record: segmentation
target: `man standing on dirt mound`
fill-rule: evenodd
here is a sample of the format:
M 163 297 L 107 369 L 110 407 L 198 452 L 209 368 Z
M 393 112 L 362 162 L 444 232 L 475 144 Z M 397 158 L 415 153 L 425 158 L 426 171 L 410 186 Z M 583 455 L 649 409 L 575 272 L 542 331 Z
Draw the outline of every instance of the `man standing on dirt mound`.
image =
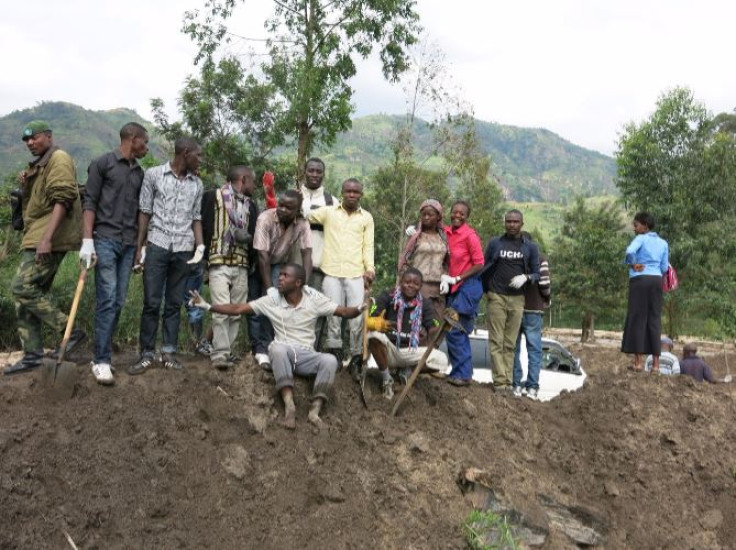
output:
M 80 262 L 88 269 L 95 263 L 96 306 L 94 332 L 94 357 L 91 371 L 98 383 L 105 385 L 115 384 L 111 368 L 112 356 L 112 340 L 126 297 L 135 256 L 138 231 L 138 205 L 144 171 L 138 162 L 148 151 L 148 131 L 141 125 L 132 121 L 120 129 L 120 147 L 90 162 L 84 197 L 83 213 L 82 246 L 79 254 Z
M 22 131 L 22 139 L 36 159 L 18 175 L 22 195 L 23 229 L 21 260 L 11 285 L 16 311 L 18 332 L 23 348 L 23 357 L 3 372 L 7 375 L 28 371 L 41 366 L 43 359 L 43 347 L 42 324 L 47 324 L 59 335 L 63 334 L 68 320 L 67 316 L 54 306 L 47 296 L 60 265 L 67 251 L 77 249 L 80 243 L 81 205 L 74 163 L 71 157 L 53 144 L 52 130 L 45 121 L 32 121 Z M 69 353 L 87 336 L 80 328 L 72 331 L 65 353 Z
M 230 168 L 225 186 L 216 190 L 214 195 L 212 233 L 207 245 L 209 249 L 209 283 L 211 298 L 214 304 L 240 303 L 246 300 L 248 295 L 248 260 L 255 230 L 257 209 L 254 202 L 251 198 L 255 188 L 255 177 L 252 167 L 240 165 Z M 210 356 L 211 364 L 216 368 L 224 370 L 234 365 L 235 361 L 232 355 L 232 348 L 237 337 L 240 325 L 240 317 L 233 317 L 219 314 L 212 314 L 213 348 Z
M 492 239 L 487 246 L 484 255 L 485 264 L 482 277 L 483 289 L 487 298 L 487 317 L 489 325 L 489 347 L 493 365 L 493 385 L 497 392 L 512 392 L 514 353 L 523 315 L 525 299 L 523 287 L 527 284 L 538 284 L 540 277 L 540 264 L 538 248 L 536 244 L 522 234 L 523 216 L 519 210 L 512 209 L 506 212 L 504 219 L 505 234 Z
M 321 266 L 325 275 L 322 290 L 331 300 L 338 304 L 355 307 L 359 306 L 363 299 L 365 286 L 370 286 L 375 278 L 374 255 L 374 222 L 371 214 L 360 207 L 360 203 L 363 193 L 363 186 L 355 177 L 344 181 L 342 185 L 342 200 L 338 205 L 325 206 L 309 212 L 308 221 L 313 224 L 320 224 L 324 227 L 325 237 L 325 245 Z M 350 369 L 353 375 L 358 372 L 362 364 L 362 317 L 349 322 L 351 358 Z M 341 319 L 333 317 L 328 320 L 328 331 L 326 345 L 329 351 L 342 363 L 342 342 Z
M 217 313 L 229 315 L 258 314 L 267 317 L 274 327 L 275 337 L 268 349 L 277 391 L 281 394 L 285 405 L 284 426 L 290 429 L 296 428 L 296 411 L 293 396 L 294 374 L 305 377 L 316 375 L 312 396 L 312 404 L 308 417 L 309 422 L 318 427 L 323 426 L 319 415 L 328 398 L 338 366 L 337 360 L 332 354 L 315 352 L 314 347 L 314 333 L 318 317 L 334 315 L 338 317 L 357 318 L 368 305 L 363 301 L 360 307 L 339 306 L 317 291 L 305 286 L 306 273 L 301 265 L 290 263 L 281 264 L 276 288 L 270 287 L 266 296 L 245 304 L 230 304 L 210 305 L 195 292 L 192 293 L 192 305 Z
M 165 293 L 163 321 L 162 363 L 165 368 L 180 371 L 183 367 L 176 357 L 180 319 L 181 306 L 184 300 L 184 285 L 193 265 L 201 261 L 205 252 L 201 220 L 202 182 L 196 175 L 201 159 L 201 148 L 193 139 L 184 137 L 175 140 L 174 151 L 175 156 L 172 161 L 149 169 L 145 172 L 139 203 L 136 267 L 143 267 L 144 303 L 141 319 L 139 342 L 141 355 L 139 361 L 128 368 L 128 374 L 135 375 L 143 373 L 153 364 L 161 305 Z

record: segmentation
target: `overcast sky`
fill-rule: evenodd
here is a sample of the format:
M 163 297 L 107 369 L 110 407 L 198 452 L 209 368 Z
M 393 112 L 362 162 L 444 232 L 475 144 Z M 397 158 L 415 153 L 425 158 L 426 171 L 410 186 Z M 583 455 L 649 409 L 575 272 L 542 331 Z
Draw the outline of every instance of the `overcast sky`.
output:
M 418 8 L 425 31 L 445 52 L 451 75 L 479 119 L 520 126 L 546 128 L 577 144 L 609 154 L 614 151 L 618 134 L 626 122 L 642 120 L 652 112 L 657 97 L 672 86 L 685 85 L 714 113 L 736 109 L 736 79 L 732 73 L 734 44 L 732 27 L 736 17 L 736 2 L 729 0 L 522 0 L 501 2 L 489 0 L 418 0 Z M 196 48 L 181 31 L 183 11 L 203 6 L 202 0 L 79 0 L 23 2 L 4 0 L 0 13 L 0 50 L 3 56 L 0 78 L 0 115 L 32 106 L 43 100 L 68 100 L 91 110 L 130 107 L 150 119 L 149 98 L 162 97 L 173 115 L 176 111 L 176 99 L 186 76 L 196 71 L 192 61 Z M 354 83 L 356 115 L 405 112 L 403 89 L 383 83 L 377 62 L 364 62 Z M 265 37 L 262 23 L 271 11 L 270 0 L 245 0 L 236 31 L 254 38 Z

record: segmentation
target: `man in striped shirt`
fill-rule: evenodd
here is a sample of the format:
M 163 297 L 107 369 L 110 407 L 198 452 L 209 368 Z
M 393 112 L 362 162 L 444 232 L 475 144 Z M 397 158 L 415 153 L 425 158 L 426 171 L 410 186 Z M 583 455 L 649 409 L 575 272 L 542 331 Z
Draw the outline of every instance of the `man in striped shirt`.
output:
M 212 304 L 225 304 L 246 302 L 248 292 L 248 258 L 256 225 L 255 206 L 251 198 L 255 188 L 255 177 L 253 169 L 248 166 L 239 165 L 232 167 L 229 171 L 226 184 L 215 190 L 213 210 L 213 233 L 207 244 L 209 251 L 209 285 Z M 210 357 L 213 366 L 222 370 L 228 369 L 236 362 L 232 354 L 232 347 L 237 337 L 240 325 L 240 316 L 230 316 L 217 313 L 212 314 L 213 347 Z

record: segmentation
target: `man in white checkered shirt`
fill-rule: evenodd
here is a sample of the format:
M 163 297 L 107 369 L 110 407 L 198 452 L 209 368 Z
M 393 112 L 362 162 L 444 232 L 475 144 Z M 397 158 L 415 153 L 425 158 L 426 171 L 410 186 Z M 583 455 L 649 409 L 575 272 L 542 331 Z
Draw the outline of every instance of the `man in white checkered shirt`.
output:
M 202 183 L 196 174 L 201 160 L 201 148 L 192 138 L 178 138 L 175 143 L 175 157 L 171 162 L 151 168 L 145 172 L 139 200 L 139 228 L 136 258 L 136 268 L 143 268 L 144 298 L 139 340 L 141 357 L 137 363 L 128 368 L 129 375 L 140 374 L 153 364 L 161 302 L 164 298 L 162 338 L 162 362 L 164 367 L 178 371 L 183 367 L 176 358 L 181 306 L 183 301 L 186 279 L 193 266 L 201 261 L 204 253 L 201 219 Z

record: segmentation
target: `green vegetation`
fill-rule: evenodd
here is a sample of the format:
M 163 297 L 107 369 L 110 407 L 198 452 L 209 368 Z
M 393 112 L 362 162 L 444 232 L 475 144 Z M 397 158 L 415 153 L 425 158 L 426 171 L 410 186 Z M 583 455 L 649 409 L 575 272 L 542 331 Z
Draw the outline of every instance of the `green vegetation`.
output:
M 462 527 L 463 532 L 468 548 L 472 550 L 516 550 L 520 548 L 512 533 L 512 528 L 506 516 L 500 516 L 489 510 L 484 511 L 474 510 L 467 515 Z

